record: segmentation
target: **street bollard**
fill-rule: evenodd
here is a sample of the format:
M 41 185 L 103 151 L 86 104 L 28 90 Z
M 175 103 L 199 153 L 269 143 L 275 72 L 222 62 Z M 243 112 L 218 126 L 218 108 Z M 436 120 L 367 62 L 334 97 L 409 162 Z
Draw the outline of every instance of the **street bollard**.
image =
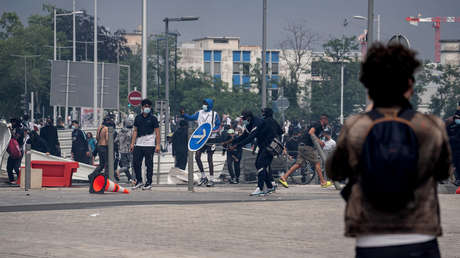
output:
M 25 191 L 28 191 L 30 189 L 31 185 L 31 146 L 30 144 L 26 144 L 25 161 L 25 169 L 24 182 L 25 188 L 24 186 Z
M 114 181 L 114 128 L 112 127 L 108 127 L 108 160 L 107 158 L 108 166 L 108 171 L 105 173 L 109 173 L 108 174 L 107 178 L 111 180 L 112 181 Z
M 194 179 L 193 158 L 194 152 L 190 151 L 188 151 L 188 191 L 193 192 L 194 192 Z M 189 139 L 193 132 L 192 123 L 189 123 L 188 132 L 188 137 Z

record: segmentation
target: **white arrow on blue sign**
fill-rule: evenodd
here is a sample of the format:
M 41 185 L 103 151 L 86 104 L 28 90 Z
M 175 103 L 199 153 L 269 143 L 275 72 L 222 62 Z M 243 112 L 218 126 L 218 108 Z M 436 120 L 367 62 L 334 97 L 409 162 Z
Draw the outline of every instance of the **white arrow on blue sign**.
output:
M 211 133 L 211 124 L 209 123 L 204 123 L 195 130 L 191 136 L 188 142 L 188 149 L 191 151 L 196 151 L 200 149 L 207 141 L 208 140 Z

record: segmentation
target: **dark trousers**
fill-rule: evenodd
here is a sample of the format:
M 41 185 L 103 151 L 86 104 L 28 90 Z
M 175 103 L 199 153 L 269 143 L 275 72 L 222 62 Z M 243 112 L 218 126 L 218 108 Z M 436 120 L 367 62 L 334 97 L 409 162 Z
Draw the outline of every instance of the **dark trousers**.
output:
M 454 173 L 455 177 L 455 183 L 456 185 L 460 185 L 460 153 L 453 152 L 452 159 L 453 159 L 453 163 L 455 167 Z
M 108 158 L 108 146 L 97 146 L 97 148 L 99 159 L 99 164 L 89 177 L 94 177 L 101 173 L 101 172 L 103 169 L 106 174 L 108 171 L 108 162 L 107 164 Z
M 82 150 L 83 151 L 78 151 L 75 153 L 74 154 L 74 159 L 75 161 L 87 164 L 89 164 L 89 161 L 90 157 L 88 156 L 86 151 Z
M 207 157 L 209 168 L 209 172 L 212 177 L 214 175 L 213 164 L 213 155 L 214 151 L 212 150 L 210 145 L 205 145 L 195 153 L 195 160 L 197 164 L 200 171 L 200 172 L 204 172 L 203 164 L 202 163 L 201 158 L 201 154 L 206 151 L 207 153 Z
M 133 166 L 135 173 L 137 183 L 142 183 L 142 169 L 141 171 L 142 162 L 145 156 L 145 164 L 147 168 L 146 179 L 146 185 L 151 185 L 152 183 L 153 169 L 153 163 L 154 147 L 135 146 L 133 153 Z
M 273 155 L 269 152 L 268 152 L 264 147 L 260 148 L 256 159 L 255 165 L 257 170 L 258 180 L 258 186 L 261 191 L 264 187 L 264 182 L 267 186 L 267 188 L 272 188 L 273 186 L 271 182 L 271 179 L 269 175 L 268 168 L 270 166 L 273 159 Z
M 187 163 L 187 152 L 179 152 L 175 153 L 175 167 L 179 168 L 183 170 L 185 170 Z
M 242 157 L 241 152 L 237 152 L 227 151 L 227 165 L 231 179 L 239 179 L 240 175 L 240 169 L 241 155 Z
M 17 176 L 19 176 L 19 170 L 22 158 L 16 159 L 11 158 L 13 157 L 8 157 L 7 164 L 7 172 L 9 181 L 11 182 L 15 180 L 13 172 L 13 170 L 15 171 Z
M 381 247 L 362 248 L 358 247 L 356 249 L 356 258 L 405 258 L 409 257 L 428 258 L 441 258 L 440 254 L 437 240 L 431 240 L 431 241 L 420 243 L 404 245 Z
M 119 172 L 122 173 L 122 172 L 125 173 L 129 181 L 130 180 L 133 179 L 129 170 L 131 167 L 133 156 L 133 154 L 131 153 L 120 153 L 120 167 Z

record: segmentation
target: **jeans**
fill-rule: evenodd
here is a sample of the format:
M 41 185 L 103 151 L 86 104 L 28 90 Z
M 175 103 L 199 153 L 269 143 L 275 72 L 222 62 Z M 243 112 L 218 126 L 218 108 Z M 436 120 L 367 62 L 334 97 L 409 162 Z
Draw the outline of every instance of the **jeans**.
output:
M 233 152 L 231 151 L 227 151 L 227 165 L 231 179 L 239 179 L 240 175 L 240 164 L 242 155 L 242 151 L 237 151 Z
M 13 170 L 15 171 L 17 176 L 19 177 L 19 170 L 22 158 L 16 159 L 14 159 L 10 157 L 8 157 L 7 164 L 7 170 L 9 182 L 10 182 L 14 181 L 14 177 Z
M 101 173 L 101 172 L 103 169 L 106 174 L 108 171 L 108 162 L 107 164 L 108 158 L 108 146 L 97 146 L 98 153 L 99 159 L 99 164 L 96 168 L 89 176 L 90 177 L 94 177 Z
M 195 160 L 200 171 L 200 172 L 204 172 L 204 170 L 203 165 L 201 159 L 201 154 L 206 151 L 207 153 L 207 159 L 209 167 L 209 172 L 211 177 L 212 176 L 214 175 L 213 164 L 213 155 L 214 151 L 212 149 L 210 145 L 205 145 L 195 153 Z
M 426 242 L 413 244 L 411 244 L 394 246 L 380 247 L 361 248 L 359 247 L 356 248 L 356 258 L 405 258 L 409 257 L 428 258 L 441 258 L 440 254 L 437 239 Z
M 268 167 L 270 166 L 273 159 L 273 155 L 268 151 L 267 151 L 265 147 L 261 147 L 258 153 L 255 164 L 257 170 L 258 180 L 258 186 L 260 190 L 263 190 L 264 186 L 264 182 L 267 186 L 267 188 L 272 188 L 273 186 L 271 182 L 271 179 L 267 170 Z
M 135 146 L 133 153 L 133 166 L 135 173 L 137 183 L 141 183 L 142 181 L 142 169 L 141 171 L 142 162 L 145 156 L 145 164 L 147 168 L 146 179 L 146 185 L 151 185 L 152 183 L 153 169 L 153 163 L 154 147 Z

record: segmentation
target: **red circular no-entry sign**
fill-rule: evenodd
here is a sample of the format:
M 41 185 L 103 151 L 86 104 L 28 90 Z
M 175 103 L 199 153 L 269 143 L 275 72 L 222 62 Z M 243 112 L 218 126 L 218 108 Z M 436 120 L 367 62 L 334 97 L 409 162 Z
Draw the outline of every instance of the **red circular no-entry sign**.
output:
M 140 105 L 142 101 L 142 97 L 141 92 L 137 91 L 131 91 L 128 95 L 128 101 L 131 105 L 136 106 Z

